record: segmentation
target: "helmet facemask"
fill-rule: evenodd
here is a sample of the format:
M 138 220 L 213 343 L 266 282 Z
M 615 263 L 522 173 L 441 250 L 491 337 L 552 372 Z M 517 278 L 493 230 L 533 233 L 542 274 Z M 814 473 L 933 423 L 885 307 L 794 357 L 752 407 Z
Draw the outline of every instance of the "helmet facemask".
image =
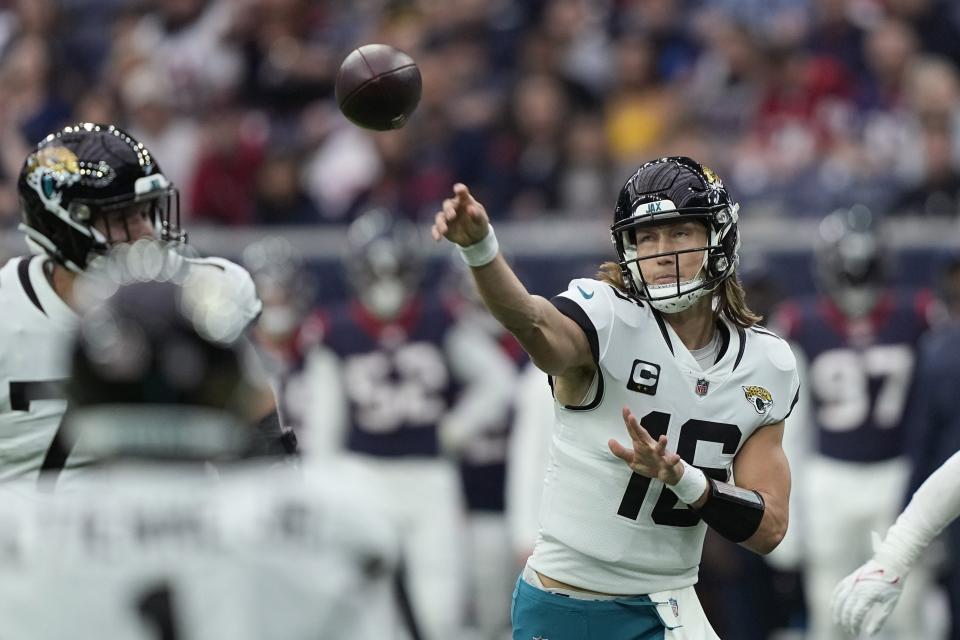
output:
M 94 201 L 74 200 L 69 207 L 72 216 L 77 220 L 89 223 L 92 231 L 98 233 L 109 247 L 121 243 L 130 243 L 140 238 L 130 230 L 141 216 L 149 220 L 155 236 L 164 242 L 185 242 L 187 236 L 180 227 L 179 214 L 179 193 L 165 178 L 161 173 L 138 180 L 137 193 L 132 197 L 117 198 L 110 201 Z
M 383 321 L 393 320 L 402 313 L 416 293 L 423 275 L 423 257 L 416 229 L 409 221 L 394 217 L 384 209 L 374 209 L 364 214 L 352 223 L 348 233 L 348 250 L 344 257 L 348 280 L 357 298 L 367 311 Z
M 654 308 L 663 313 L 678 313 L 691 307 L 696 301 L 713 292 L 722 281 L 734 272 L 738 259 L 739 240 L 734 238 L 739 206 L 735 204 L 706 213 L 683 214 L 675 209 L 662 211 L 658 216 L 642 216 L 632 223 L 614 225 L 612 233 L 620 261 L 624 282 L 630 292 L 639 299 L 649 302 Z M 639 256 L 635 239 L 637 231 L 646 227 L 695 220 L 705 226 L 707 233 L 707 244 L 703 246 Z M 642 275 L 641 262 L 658 259 L 666 256 L 672 257 L 676 280 L 671 283 L 660 284 L 648 283 Z M 703 258 L 700 267 L 694 276 L 686 280 L 681 279 L 680 267 L 681 255 L 690 253 L 703 253 Z
M 363 305 L 374 315 L 387 321 L 397 316 L 406 305 L 416 289 L 420 279 L 419 264 L 398 253 L 397 248 L 384 238 L 371 244 L 366 255 L 354 267 L 354 280 L 357 284 L 357 295 Z
M 866 207 L 858 205 L 848 210 L 840 210 L 829 215 L 820 224 L 820 240 L 814 250 L 816 274 L 819 285 L 848 317 L 859 317 L 869 314 L 875 306 L 887 281 L 889 269 L 885 244 L 878 222 Z
M 665 313 L 677 313 L 687 309 L 706 294 L 714 292 L 723 281 L 734 273 L 737 267 L 739 247 L 738 218 L 739 206 L 733 201 L 719 177 L 710 169 L 687 157 L 678 156 L 658 159 L 644 164 L 626 182 L 621 189 L 615 209 L 611 234 L 618 256 L 625 290 L 637 299 L 649 302 L 653 308 Z M 699 247 L 690 247 L 661 254 L 638 256 L 635 234 L 639 228 L 677 222 L 697 222 L 705 226 L 707 233 L 706 245 Z M 644 281 L 640 261 L 672 256 L 677 279 L 671 283 L 659 285 Z M 680 280 L 680 257 L 690 252 L 703 252 L 703 261 L 697 273 L 684 282 Z

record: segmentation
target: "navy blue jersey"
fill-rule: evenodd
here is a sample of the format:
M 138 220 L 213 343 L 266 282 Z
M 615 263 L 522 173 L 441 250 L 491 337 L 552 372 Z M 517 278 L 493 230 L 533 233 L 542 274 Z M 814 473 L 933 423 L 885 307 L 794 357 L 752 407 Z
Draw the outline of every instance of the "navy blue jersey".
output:
M 349 422 L 345 445 L 352 451 L 379 457 L 436 457 L 439 453 L 437 427 L 440 420 L 448 412 L 459 389 L 451 373 L 444 347 L 444 338 L 453 325 L 453 317 L 439 298 L 425 297 L 412 302 L 396 321 L 388 323 L 379 322 L 355 303 L 330 313 L 324 339 L 325 344 L 342 359 L 343 384 L 349 407 Z
M 869 316 L 855 320 L 846 318 L 827 297 L 804 299 L 784 304 L 780 311 L 780 320 L 786 336 L 800 347 L 808 361 L 807 382 L 812 403 L 812 417 L 816 430 L 817 451 L 826 457 L 855 462 L 877 462 L 903 454 L 903 421 L 906 402 L 914 370 L 918 340 L 928 326 L 928 318 L 933 298 L 928 292 L 889 292 L 885 293 Z
M 960 414 L 957 410 L 957 396 L 960 389 L 960 324 L 956 322 L 928 333 L 920 343 L 917 371 L 904 422 L 911 435 L 907 448 L 911 458 L 913 473 L 907 497 L 911 495 L 929 475 L 960 449 Z M 960 527 L 953 528 L 960 534 Z
M 307 355 L 322 339 L 325 330 L 326 318 L 319 311 L 315 311 L 305 318 L 293 334 L 282 344 L 265 342 L 255 334 L 258 350 L 274 384 L 279 412 L 283 426 L 291 428 L 298 433 L 305 425 L 306 413 L 309 409 L 310 399 L 313 393 L 310 387 L 310 381 L 305 378 L 304 373 Z
M 505 512 L 506 474 L 506 460 L 510 430 L 515 414 L 511 407 L 500 423 L 476 436 L 466 445 L 458 460 L 458 465 L 467 509 L 472 512 Z M 487 327 L 487 331 L 492 333 L 504 354 L 518 367 L 527 360 L 527 356 L 514 336 L 497 323 Z M 475 307 L 471 307 L 468 301 L 452 297 L 448 303 L 458 316 L 478 313 Z M 488 314 L 485 308 L 479 313 Z
M 960 386 L 960 322 L 955 322 L 928 333 L 921 342 L 918 365 L 905 422 L 911 436 L 907 447 L 912 465 L 912 474 L 905 497 L 906 503 L 926 478 L 956 452 L 960 450 L 960 414 L 957 410 L 957 397 Z M 951 553 L 943 567 L 949 577 L 947 584 L 952 619 L 960 620 L 960 557 L 955 553 Z M 945 531 L 946 548 L 953 550 L 960 549 L 960 520 L 956 520 Z
M 505 492 L 506 458 L 509 434 L 509 428 L 513 415 L 512 410 L 499 429 L 484 433 L 466 446 L 459 461 L 459 468 L 466 506 L 469 511 L 500 512 L 505 511 Z

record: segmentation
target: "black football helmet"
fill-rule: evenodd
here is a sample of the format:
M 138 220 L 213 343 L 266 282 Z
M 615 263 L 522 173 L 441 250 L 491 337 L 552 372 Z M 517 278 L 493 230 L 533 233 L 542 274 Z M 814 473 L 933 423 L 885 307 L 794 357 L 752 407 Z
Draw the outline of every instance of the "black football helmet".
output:
M 246 448 L 255 431 L 250 402 L 256 392 L 240 340 L 218 341 L 207 324 L 216 323 L 216 310 L 204 307 L 216 304 L 217 297 L 204 295 L 204 281 L 187 279 L 182 285 L 171 280 L 136 282 L 119 286 L 108 298 L 92 305 L 82 317 L 72 348 L 71 373 L 67 383 L 68 413 L 66 418 L 67 432 L 84 453 L 98 459 L 115 456 L 214 460 L 239 456 Z
M 629 293 L 665 313 L 676 313 L 687 308 L 704 295 L 715 290 L 720 283 L 734 273 L 739 260 L 738 205 L 733 201 L 719 177 L 710 169 L 687 157 L 666 157 L 643 164 L 621 189 L 614 213 L 614 223 L 611 228 L 612 240 L 618 255 L 624 283 Z M 669 253 L 677 257 L 679 253 L 704 252 L 704 263 L 697 277 L 685 282 L 679 282 L 679 260 L 677 260 L 678 283 L 657 285 L 645 282 L 639 265 L 640 261 L 665 255 L 637 256 L 635 231 L 638 227 L 682 220 L 695 220 L 703 223 L 708 231 L 708 246 Z
M 392 319 L 405 307 L 419 286 L 423 274 L 424 258 L 419 236 L 414 225 L 406 219 L 395 217 L 385 209 L 379 208 L 368 211 L 356 219 L 349 227 L 345 265 L 348 281 L 356 296 L 366 309 L 381 319 Z
M 869 313 L 874 307 L 889 277 L 888 251 L 880 227 L 880 219 L 865 205 L 856 205 L 848 209 L 840 209 L 826 216 L 821 222 L 819 228 L 819 237 L 814 249 L 814 265 L 817 282 L 821 288 L 847 316 L 858 317 Z
M 43 252 L 73 271 L 82 271 L 93 256 L 105 253 L 110 245 L 131 240 L 127 220 L 136 215 L 148 215 L 162 240 L 181 242 L 187 237 L 180 227 L 178 191 L 162 173 L 154 158 L 144 146 L 124 131 L 112 125 L 80 123 L 48 135 L 26 159 L 19 176 L 18 185 L 23 220 L 19 228 L 26 234 L 28 243 L 36 252 Z M 110 237 L 112 224 L 97 225 L 98 221 L 122 223 L 127 237 Z

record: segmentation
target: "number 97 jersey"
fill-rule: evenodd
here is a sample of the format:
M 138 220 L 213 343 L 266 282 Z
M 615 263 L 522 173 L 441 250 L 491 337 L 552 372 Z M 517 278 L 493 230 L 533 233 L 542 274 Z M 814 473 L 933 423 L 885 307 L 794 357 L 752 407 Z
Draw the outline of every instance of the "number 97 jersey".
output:
M 703 370 L 659 312 L 604 283 L 583 278 L 572 282 L 568 290 L 552 300 L 557 308 L 584 329 L 598 370 L 589 394 L 578 407 L 555 404 L 555 427 L 540 516 L 541 528 L 530 566 L 551 578 L 601 593 L 644 594 L 690 586 L 696 582 L 706 525 L 661 482 L 635 474 L 608 450 L 608 439 L 630 441 L 620 413 L 625 405 L 630 408 L 653 438 L 668 436 L 668 449 L 722 482 L 732 480 L 734 456 L 755 430 L 784 421 L 796 401 L 799 387 L 795 358 L 786 342 L 763 328 L 744 329 L 720 319 L 716 324 L 721 343 L 715 363 Z
M 934 298 L 927 292 L 907 293 L 890 291 L 883 296 L 869 315 L 857 321 L 846 318 L 828 298 L 803 299 L 783 305 L 778 314 L 778 323 L 783 326 L 785 335 L 799 346 L 809 363 L 808 376 L 817 451 L 826 457 L 852 462 L 878 462 L 901 456 L 904 436 L 901 425 L 915 363 L 917 342 L 927 328 Z

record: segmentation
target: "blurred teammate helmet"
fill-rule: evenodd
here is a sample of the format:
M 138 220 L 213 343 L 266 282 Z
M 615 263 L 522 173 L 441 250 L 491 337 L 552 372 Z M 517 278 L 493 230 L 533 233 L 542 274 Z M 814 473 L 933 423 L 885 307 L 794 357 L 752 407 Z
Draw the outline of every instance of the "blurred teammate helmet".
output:
M 737 224 L 739 205 L 734 203 L 719 177 L 710 169 L 687 157 L 668 157 L 645 163 L 622 187 L 615 209 L 611 234 L 618 256 L 625 286 L 632 295 L 664 313 L 676 313 L 686 309 L 703 296 L 713 292 L 723 281 L 734 273 L 737 266 L 740 243 Z M 640 227 L 695 219 L 707 227 L 708 243 L 703 247 L 648 256 L 638 256 L 634 232 Z M 639 261 L 671 254 L 676 258 L 678 282 L 658 285 L 644 282 Z M 696 276 L 684 282 L 679 281 L 679 253 L 700 252 L 704 253 L 703 265 Z
M 257 321 L 259 328 L 271 336 L 285 336 L 294 332 L 313 307 L 316 288 L 315 284 L 301 256 L 285 238 L 270 235 L 251 244 L 243 250 L 242 263 L 250 273 L 263 304 L 263 309 Z
M 818 240 L 814 252 L 815 271 L 818 283 L 822 289 L 847 316 L 856 317 L 869 313 L 874 307 L 887 280 L 888 273 L 887 252 L 880 228 L 880 220 L 865 206 L 857 205 L 849 209 L 841 209 L 830 214 L 821 221 Z
M 206 306 L 216 305 L 218 297 L 205 295 L 206 279 L 189 277 L 181 285 L 171 281 L 136 282 L 118 287 L 113 294 L 84 313 L 72 347 L 71 373 L 67 386 L 69 409 L 66 425 L 72 438 L 82 445 L 83 453 L 96 457 L 129 456 L 206 460 L 235 457 L 245 449 L 255 429 L 251 415 L 256 389 L 247 370 L 247 356 L 238 340 L 222 341 L 213 337 L 210 320 L 219 312 Z
M 111 245 L 132 240 L 128 222 L 135 216 L 147 216 L 162 239 L 180 242 L 186 239 L 179 225 L 179 203 L 177 191 L 164 175 L 148 150 L 123 130 L 111 125 L 80 123 L 48 135 L 26 159 L 20 173 L 17 185 L 21 204 L 22 222 L 20 226 L 33 250 L 46 254 L 73 271 L 82 271 L 92 257 L 105 253 Z M 114 237 L 111 229 L 121 228 L 126 232 L 125 237 Z
M 424 267 L 422 249 L 416 228 L 410 221 L 394 216 L 384 209 L 374 209 L 358 217 L 349 227 L 347 252 L 345 263 L 348 281 L 357 298 L 370 313 L 382 319 L 393 319 L 407 304 L 420 284 Z

